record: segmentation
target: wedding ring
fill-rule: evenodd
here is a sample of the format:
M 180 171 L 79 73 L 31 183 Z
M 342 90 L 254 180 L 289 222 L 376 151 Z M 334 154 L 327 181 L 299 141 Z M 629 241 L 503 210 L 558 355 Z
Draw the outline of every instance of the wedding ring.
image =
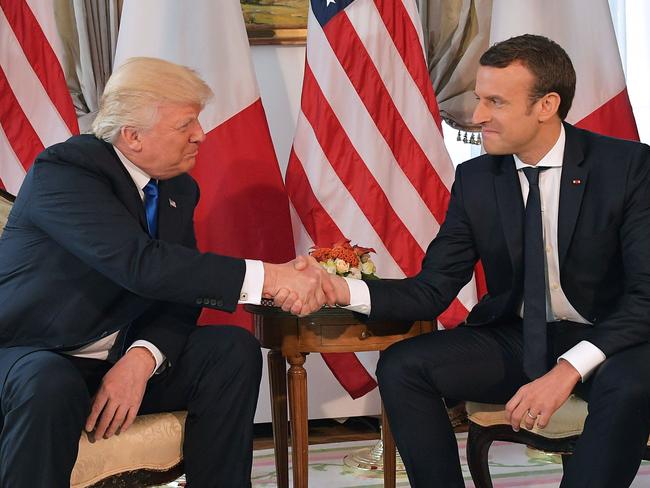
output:
M 526 415 L 530 418 L 534 420 L 539 416 L 537 415 L 533 416 L 530 412 L 530 411 L 529 409 L 526 413 Z

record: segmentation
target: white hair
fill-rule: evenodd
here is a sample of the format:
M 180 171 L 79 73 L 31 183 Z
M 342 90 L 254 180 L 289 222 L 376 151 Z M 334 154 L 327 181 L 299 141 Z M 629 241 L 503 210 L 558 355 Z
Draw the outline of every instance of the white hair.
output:
M 122 127 L 128 126 L 143 129 L 149 128 L 156 122 L 158 107 L 163 104 L 199 105 L 202 109 L 213 95 L 212 90 L 194 71 L 187 67 L 156 58 L 140 57 L 132 57 L 114 71 L 107 83 L 101 98 L 99 111 L 92 125 L 92 132 L 99 138 L 111 143 L 115 142 Z

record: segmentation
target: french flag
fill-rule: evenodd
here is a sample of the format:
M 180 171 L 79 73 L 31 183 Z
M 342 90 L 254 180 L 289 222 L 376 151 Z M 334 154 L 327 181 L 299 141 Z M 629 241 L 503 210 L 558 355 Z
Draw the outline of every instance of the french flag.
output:
M 555 41 L 566 50 L 574 65 L 577 77 L 576 92 L 572 107 L 566 121 L 579 127 L 606 135 L 631 140 L 640 140 L 628 95 L 624 74 L 616 40 L 614 28 L 607 0 L 593 0 L 588 3 L 572 0 L 546 0 L 542 2 L 522 2 L 518 0 L 501 0 L 493 5 L 490 35 L 490 44 L 524 33 L 543 35 Z M 588 22 L 585 15 L 585 8 L 589 11 Z
M 116 67 L 129 57 L 142 56 L 162 58 L 194 69 L 212 89 L 215 95 L 200 115 L 200 121 L 207 136 L 200 149 L 196 165 L 192 174 L 200 186 L 201 196 L 195 215 L 195 223 L 198 245 L 201 250 L 232 256 L 275 262 L 285 262 L 295 257 L 288 199 L 272 142 L 253 67 L 240 2 L 236 0 L 198 0 L 190 3 L 173 0 L 126 0 L 123 7 L 115 63 Z M 252 330 L 252 316 L 240 308 L 233 314 L 204 309 L 200 323 L 224 323 L 240 325 Z

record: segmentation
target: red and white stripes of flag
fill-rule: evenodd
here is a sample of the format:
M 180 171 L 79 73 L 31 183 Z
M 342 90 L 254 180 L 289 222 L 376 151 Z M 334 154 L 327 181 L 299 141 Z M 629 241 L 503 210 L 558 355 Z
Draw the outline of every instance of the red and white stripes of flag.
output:
M 346 238 L 377 250 L 376 261 L 379 277 L 398 278 L 417 274 L 427 247 L 438 231 L 446 212 L 453 180 L 453 167 L 442 138 L 438 108 L 426 65 L 419 17 L 414 0 L 340 0 L 335 3 L 312 0 L 309 16 L 306 62 L 300 113 L 286 177 L 286 184 L 293 208 L 302 225 L 294 231 L 298 242 L 327 246 Z M 444 319 L 447 325 L 454 325 L 463 320 L 476 298 L 475 284 L 470 297 L 462 302 L 457 299 Z M 307 249 L 297 249 L 297 253 L 304 253 Z
M 15 194 L 18 190 L 26 173 L 36 156 L 44 147 L 64 140 L 79 131 L 76 116 L 59 58 L 52 45 L 56 32 L 49 29 L 55 25 L 53 7 L 50 2 L 35 3 L 39 9 L 33 10 L 26 0 L 0 0 L 0 30 L 3 34 L 0 43 L 0 138 L 0 186 Z

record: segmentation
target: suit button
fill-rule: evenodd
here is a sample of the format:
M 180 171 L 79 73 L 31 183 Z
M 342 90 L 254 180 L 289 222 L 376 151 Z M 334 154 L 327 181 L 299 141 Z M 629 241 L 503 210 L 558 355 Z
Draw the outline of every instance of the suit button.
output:
M 216 301 L 216 306 L 221 307 L 223 306 L 223 299 L 222 301 L 221 299 Z
M 217 300 L 215 299 L 211 299 L 210 301 L 210 305 L 212 306 L 216 306 L 217 304 Z
M 203 303 L 203 299 L 201 298 L 197 298 L 196 300 L 196 304 L 198 305 L 202 305 Z

